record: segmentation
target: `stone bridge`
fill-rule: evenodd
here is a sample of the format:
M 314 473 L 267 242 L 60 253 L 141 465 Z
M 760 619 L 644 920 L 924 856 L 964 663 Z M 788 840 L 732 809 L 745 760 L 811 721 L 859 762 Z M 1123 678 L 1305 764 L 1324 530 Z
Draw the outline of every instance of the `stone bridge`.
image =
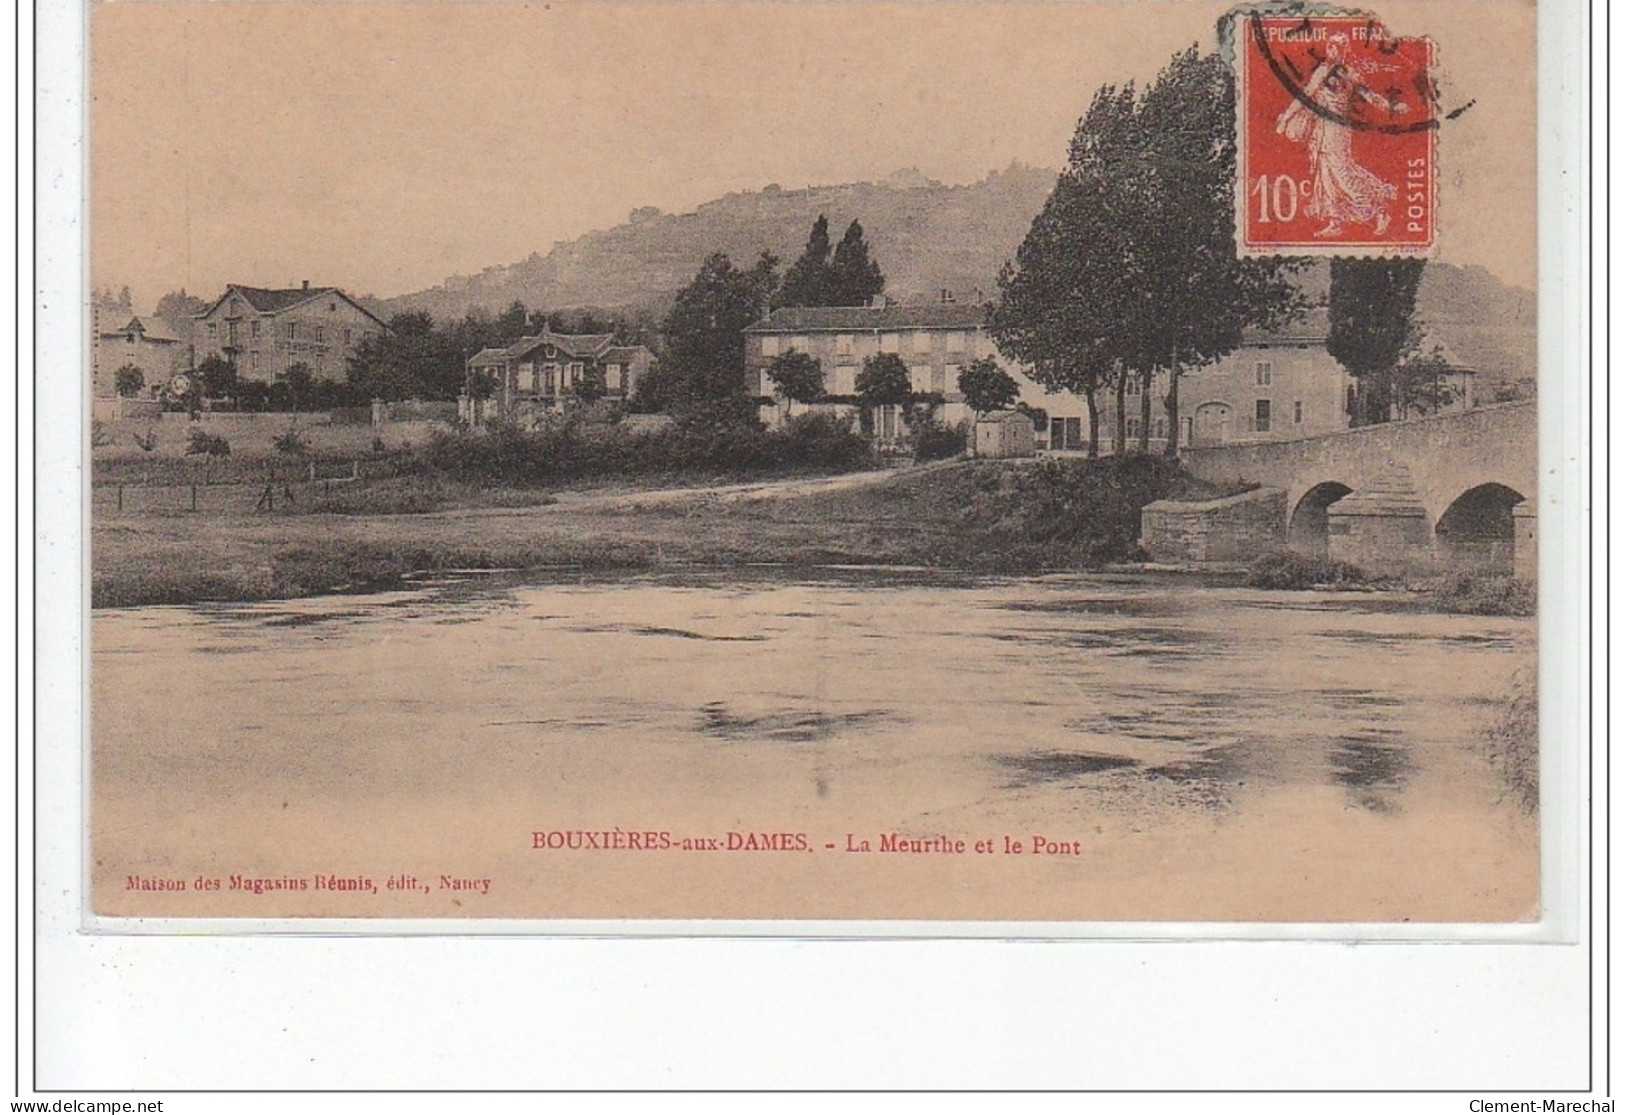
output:
M 1385 571 L 1480 566 L 1534 578 L 1538 473 L 1538 426 L 1534 401 L 1491 406 L 1435 417 L 1358 428 L 1316 438 L 1188 450 L 1182 460 L 1198 478 L 1217 482 L 1252 481 L 1285 493 L 1285 521 L 1278 524 L 1289 547 Z

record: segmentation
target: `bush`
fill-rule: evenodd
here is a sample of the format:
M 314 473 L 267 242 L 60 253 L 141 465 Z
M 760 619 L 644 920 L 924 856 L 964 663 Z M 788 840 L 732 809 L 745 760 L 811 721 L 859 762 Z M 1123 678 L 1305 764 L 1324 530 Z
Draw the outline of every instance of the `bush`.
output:
M 1462 614 L 1515 616 L 1531 616 L 1536 612 L 1536 588 L 1533 583 L 1506 575 L 1482 570 L 1467 570 L 1451 573 L 1428 597 L 1428 604 L 1440 611 Z
M 185 453 L 189 455 L 205 455 L 212 458 L 230 456 L 230 443 L 224 437 L 211 434 L 200 428 L 193 428 L 190 432 Z
M 1248 570 L 1245 583 L 1255 588 L 1302 590 L 1324 585 L 1362 584 L 1371 579 L 1367 572 L 1349 563 L 1306 555 L 1292 551 L 1278 551 L 1264 555 L 1255 561 Z
M 237 403 L 240 410 L 248 412 L 262 412 L 270 407 L 270 385 L 250 379 L 239 383 L 237 387 Z
M 914 428 L 911 438 L 914 460 L 920 462 L 947 459 L 960 455 L 966 450 L 967 432 L 963 424 L 951 427 L 933 418 L 921 423 Z
M 115 371 L 115 393 L 121 397 L 137 397 L 145 385 L 145 378 L 144 373 L 140 368 L 133 365 L 124 365 Z
M 849 422 L 833 415 L 813 413 L 792 417 L 774 437 L 783 445 L 782 464 L 811 468 L 840 469 L 860 468 L 873 463 L 873 450 L 869 441 L 853 430 Z
M 467 483 L 530 486 L 601 477 L 705 473 L 751 475 L 791 468 L 852 469 L 872 462 L 869 445 L 840 421 L 821 415 L 803 415 L 771 433 L 754 424 L 693 419 L 668 428 L 626 432 L 616 427 L 567 421 L 533 431 L 496 423 L 479 432 L 436 432 L 422 456 L 425 464 L 442 474 Z
M 288 457 L 303 458 L 308 454 L 310 447 L 309 442 L 299 434 L 296 428 L 291 427 L 273 439 L 273 447 L 278 453 Z
M 928 564 L 996 572 L 1088 568 L 1136 558 L 1140 513 L 1146 503 L 1166 497 L 1183 476 L 1177 464 L 1160 457 L 1139 456 L 1090 460 L 1048 458 L 1024 462 L 978 461 L 931 473 L 903 474 L 892 490 L 897 501 L 907 507 L 906 521 L 916 524 L 918 541 L 907 557 Z

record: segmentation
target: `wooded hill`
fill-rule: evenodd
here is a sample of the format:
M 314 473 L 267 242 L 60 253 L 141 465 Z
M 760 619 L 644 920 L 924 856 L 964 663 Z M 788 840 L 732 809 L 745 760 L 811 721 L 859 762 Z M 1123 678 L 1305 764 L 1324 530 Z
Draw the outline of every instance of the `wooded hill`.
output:
M 909 302 L 935 297 L 943 287 L 969 298 L 977 288 L 992 298 L 999 268 L 1014 252 L 1055 181 L 1056 171 L 1015 164 L 972 185 L 948 186 L 906 170 L 879 182 L 789 190 L 771 185 L 760 191 L 731 193 L 685 214 L 664 214 L 651 207 L 634 211 L 627 223 L 555 245 L 551 251 L 471 276 L 454 276 L 438 287 L 372 304 L 386 316 L 402 310 L 426 310 L 442 321 L 479 306 L 496 313 L 518 299 L 533 308 L 604 307 L 663 312 L 675 292 L 690 281 L 708 254 L 726 251 L 739 266 L 748 266 L 767 248 L 787 267 L 803 250 L 811 224 L 823 213 L 837 234 L 855 218 L 861 221 L 873 255 L 885 272 L 889 295 Z
M 1016 251 L 1055 182 L 1055 171 L 1014 164 L 971 185 L 949 186 L 903 170 L 882 181 L 790 190 L 771 185 L 759 191 L 731 193 L 684 214 L 665 214 L 651 207 L 634 211 L 626 223 L 555 245 L 551 251 L 471 276 L 454 276 L 436 288 L 367 304 L 383 317 L 405 310 L 427 310 L 440 322 L 454 319 L 477 307 L 497 314 L 517 300 L 534 309 L 600 308 L 654 323 L 711 252 L 724 251 L 740 266 L 749 266 L 764 248 L 775 252 L 785 268 L 803 251 L 811 224 L 823 213 L 836 231 L 860 219 L 873 256 L 886 275 L 888 295 L 905 303 L 932 300 L 945 287 L 961 298 L 996 297 L 998 270 Z M 1535 294 L 1506 284 L 1483 268 L 1430 263 L 1418 292 L 1418 318 L 1491 383 L 1530 378 L 1535 366 Z M 1303 273 L 1300 279 L 1312 300 L 1325 298 L 1328 267 L 1320 262 Z

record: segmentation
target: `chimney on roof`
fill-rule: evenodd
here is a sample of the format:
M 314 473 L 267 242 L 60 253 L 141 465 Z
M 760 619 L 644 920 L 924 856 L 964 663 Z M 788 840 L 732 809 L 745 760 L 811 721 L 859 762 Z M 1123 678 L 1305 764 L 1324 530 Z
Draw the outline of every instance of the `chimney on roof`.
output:
M 303 280 L 302 287 L 303 290 L 308 291 L 310 288 L 310 281 L 307 279 Z

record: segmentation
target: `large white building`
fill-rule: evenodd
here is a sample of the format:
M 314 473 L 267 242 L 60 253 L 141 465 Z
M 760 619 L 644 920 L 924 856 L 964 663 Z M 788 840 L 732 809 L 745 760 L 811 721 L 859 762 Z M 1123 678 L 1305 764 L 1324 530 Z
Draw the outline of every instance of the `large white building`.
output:
M 914 392 L 941 396 L 935 416 L 951 424 L 972 416 L 956 386 L 959 372 L 972 361 L 991 356 L 1018 382 L 1021 402 L 1047 413 L 1047 428 L 1038 433 L 1038 448 L 1053 452 L 1084 452 L 1088 446 L 1088 409 L 1085 399 L 1068 391 L 1050 392 L 1031 379 L 1023 366 L 1000 357 L 986 326 L 991 308 L 982 304 L 948 302 L 916 306 L 782 308 L 746 331 L 748 389 L 773 404 L 762 409 L 763 420 L 776 423 L 789 409 L 765 373 L 774 358 L 791 350 L 807 353 L 821 362 L 829 401 L 813 408 L 855 413 L 855 378 L 867 356 L 896 352 L 909 367 Z M 1247 330 L 1238 349 L 1211 364 L 1183 369 L 1179 384 L 1180 445 L 1195 447 L 1312 437 L 1348 428 L 1357 382 L 1326 350 L 1328 326 L 1325 308 L 1315 308 L 1298 321 L 1273 331 Z M 1166 446 L 1168 375 L 1162 371 L 1151 382 L 1149 448 L 1158 453 Z M 1476 406 L 1472 371 L 1444 350 L 1450 401 L 1443 410 Z M 1126 446 L 1138 446 L 1143 422 L 1142 382 L 1132 376 L 1125 391 Z M 1100 453 L 1115 452 L 1116 394 L 1108 388 L 1097 396 Z M 903 433 L 898 408 L 880 408 L 875 431 L 885 441 Z
M 951 425 L 973 416 L 958 388 L 958 374 L 968 365 L 982 358 L 994 358 L 1022 387 L 1022 401 L 1050 410 L 1058 406 L 1068 414 L 1083 402 L 1068 394 L 1050 395 L 1024 375 L 1022 367 L 1000 358 L 986 325 L 990 309 L 986 304 L 947 301 L 925 305 L 879 304 L 861 307 L 790 307 L 778 309 L 746 331 L 747 390 L 773 404 L 762 408 L 762 418 L 773 425 L 790 409 L 778 396 L 765 371 L 776 357 L 794 350 L 819 360 L 829 401 L 809 408 L 856 414 L 856 378 L 866 359 L 883 353 L 895 354 L 909 367 L 911 387 L 916 394 L 941 397 L 934 416 Z M 894 441 L 905 431 L 900 407 L 879 407 L 875 416 L 875 432 L 882 441 Z

